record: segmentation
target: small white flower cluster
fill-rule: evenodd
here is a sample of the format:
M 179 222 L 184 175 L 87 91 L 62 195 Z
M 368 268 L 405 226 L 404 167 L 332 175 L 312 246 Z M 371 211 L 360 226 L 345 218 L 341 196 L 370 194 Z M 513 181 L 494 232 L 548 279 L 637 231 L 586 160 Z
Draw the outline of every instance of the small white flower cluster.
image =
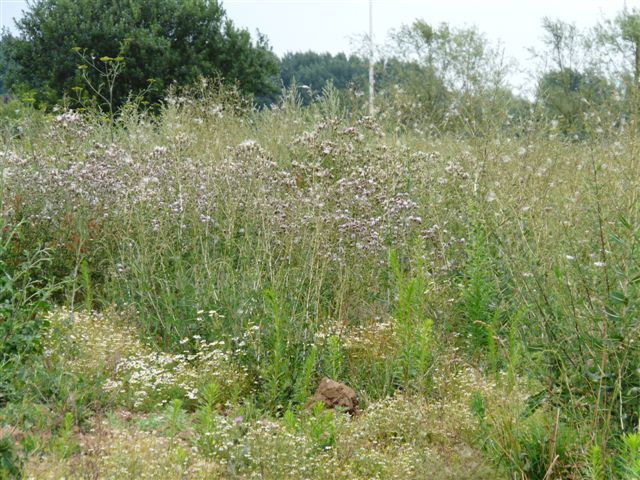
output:
M 195 347 L 193 352 L 171 353 L 157 351 L 140 341 L 135 330 L 125 324 L 124 320 L 113 311 L 103 314 L 95 313 L 89 314 L 60 309 L 48 315 L 50 327 L 45 342 L 45 356 L 49 361 L 64 365 L 65 369 L 84 376 L 93 376 L 102 382 L 102 389 L 118 404 L 140 410 L 146 410 L 179 398 L 188 403 L 198 400 L 200 387 L 213 382 L 229 395 L 234 391 L 241 392 L 247 389 L 248 382 L 246 370 L 238 365 L 232 352 L 228 350 L 224 340 L 209 342 L 197 336 L 193 336 Z
M 379 359 L 383 359 L 394 353 L 397 346 L 397 340 L 396 323 L 391 319 L 384 321 L 377 320 L 364 325 L 351 328 L 348 335 L 344 337 L 344 346 L 351 356 L 365 356 L 369 358 L 373 357 Z
M 54 120 L 58 124 L 64 127 L 68 127 L 72 125 L 81 121 L 83 119 L 79 113 L 69 110 L 63 113 L 56 116 Z
M 106 391 L 111 392 L 125 404 L 133 398 L 132 408 L 137 409 L 145 409 L 164 404 L 175 398 L 181 398 L 187 401 L 194 401 L 198 399 L 200 387 L 212 382 L 220 386 L 222 391 L 229 393 L 234 389 L 246 390 L 247 380 L 246 370 L 236 365 L 231 353 L 227 351 L 223 340 L 208 342 L 194 335 L 197 347 L 194 353 L 185 352 L 178 354 L 151 351 L 135 354 L 123 359 L 118 363 L 113 376 L 103 387 Z

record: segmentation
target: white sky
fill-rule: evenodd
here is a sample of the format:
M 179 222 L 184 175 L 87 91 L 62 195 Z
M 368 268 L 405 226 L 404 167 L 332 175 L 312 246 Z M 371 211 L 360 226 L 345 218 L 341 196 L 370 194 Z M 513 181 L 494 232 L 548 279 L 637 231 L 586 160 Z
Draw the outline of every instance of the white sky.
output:
M 623 8 L 624 0 L 373 0 L 374 39 L 381 43 L 386 39 L 388 31 L 421 18 L 432 24 L 444 22 L 459 26 L 475 25 L 493 41 L 501 40 L 507 57 L 516 59 L 520 65 L 526 67 L 530 62 L 530 56 L 526 48 L 540 46 L 541 20 L 544 16 L 575 23 L 580 28 L 594 26 L 600 19 L 613 17 Z M 354 50 L 353 38 L 368 32 L 369 18 L 369 0 L 222 0 L 223 6 L 236 25 L 247 28 L 254 34 L 257 29 L 267 36 L 276 54 L 280 56 L 287 52 L 314 50 L 318 52 L 349 53 Z M 0 24 L 11 28 L 13 17 L 20 15 L 20 11 L 26 7 L 26 0 L 0 0 Z M 627 7 L 640 7 L 640 0 L 626 0 Z M 519 83 L 524 77 L 517 74 L 512 81 Z

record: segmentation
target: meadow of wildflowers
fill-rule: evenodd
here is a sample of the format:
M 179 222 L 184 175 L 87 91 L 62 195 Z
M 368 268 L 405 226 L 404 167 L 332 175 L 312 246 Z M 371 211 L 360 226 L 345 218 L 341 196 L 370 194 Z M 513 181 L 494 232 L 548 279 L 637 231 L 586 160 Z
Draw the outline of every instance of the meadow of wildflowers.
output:
M 170 95 L 157 117 L 126 109 L 115 125 L 93 112 L 27 112 L 4 127 L 0 154 L 2 226 L 1 268 L 6 275 L 2 314 L 32 349 L 5 349 L 0 402 L 1 470 L 28 478 L 366 478 L 612 478 L 620 472 L 638 472 L 633 450 L 640 406 L 638 331 L 639 231 L 637 137 L 634 125 L 601 127 L 598 134 L 579 142 L 561 135 L 552 121 L 503 126 L 485 135 L 455 134 L 428 135 L 416 130 L 397 131 L 394 118 L 360 116 L 325 100 L 305 108 L 287 99 L 274 109 L 255 112 L 231 93 Z M 346 383 L 359 392 L 361 411 L 356 417 L 305 404 L 324 376 Z

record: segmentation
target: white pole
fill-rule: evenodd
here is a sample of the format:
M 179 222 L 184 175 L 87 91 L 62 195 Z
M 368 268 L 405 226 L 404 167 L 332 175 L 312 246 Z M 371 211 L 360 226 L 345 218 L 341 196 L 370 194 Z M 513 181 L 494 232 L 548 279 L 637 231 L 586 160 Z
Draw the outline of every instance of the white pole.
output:
M 373 33 L 373 9 L 372 0 L 369 0 L 369 112 L 370 116 L 373 116 L 375 112 L 374 105 L 374 56 Z

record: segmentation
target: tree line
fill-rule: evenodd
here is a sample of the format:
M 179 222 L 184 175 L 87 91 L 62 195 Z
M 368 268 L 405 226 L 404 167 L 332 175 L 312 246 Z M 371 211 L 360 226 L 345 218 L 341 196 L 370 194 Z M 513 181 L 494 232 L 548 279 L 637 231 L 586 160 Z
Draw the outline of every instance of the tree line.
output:
M 0 42 L 0 70 L 3 89 L 44 107 L 63 102 L 72 107 L 92 102 L 103 109 L 114 111 L 128 101 L 137 100 L 142 104 L 158 104 L 172 85 L 188 86 L 202 77 L 216 77 L 232 84 L 263 107 L 280 102 L 282 89 L 296 89 L 300 103 L 310 104 L 329 86 L 352 108 L 364 105 L 368 84 L 366 56 L 309 52 L 289 53 L 279 60 L 264 36 L 252 37 L 247 30 L 234 26 L 218 0 L 35 0 L 17 23 L 17 35 L 5 31 Z M 547 18 L 543 19 L 544 49 L 530 52 L 538 64 L 533 95 L 526 97 L 515 95 L 507 82 L 513 66 L 504 58 L 504 52 L 475 27 L 460 28 L 445 23 L 435 26 L 420 19 L 393 32 L 378 53 L 375 68 L 378 109 L 406 128 L 431 128 L 437 130 L 462 127 L 478 133 L 488 125 L 513 123 L 527 116 L 533 108 L 543 117 L 553 119 L 560 133 L 577 136 L 585 135 L 589 115 L 600 111 L 603 121 L 625 123 L 637 109 L 640 78 L 640 10 L 624 10 L 612 19 L 605 20 L 587 31 L 580 31 L 572 24 Z

